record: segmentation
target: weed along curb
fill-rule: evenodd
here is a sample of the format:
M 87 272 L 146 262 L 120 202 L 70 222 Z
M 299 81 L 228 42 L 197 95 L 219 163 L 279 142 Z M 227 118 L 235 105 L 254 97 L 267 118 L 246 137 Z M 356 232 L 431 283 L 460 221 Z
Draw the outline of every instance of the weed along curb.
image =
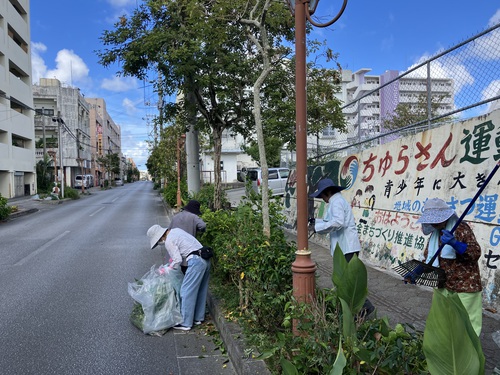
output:
M 271 375 L 271 373 L 263 360 L 257 360 L 249 358 L 245 358 L 245 344 L 243 334 L 241 328 L 236 324 L 228 321 L 224 318 L 223 313 L 219 308 L 219 304 L 216 298 L 209 291 L 207 301 L 209 311 L 223 341 L 234 368 L 238 375 Z

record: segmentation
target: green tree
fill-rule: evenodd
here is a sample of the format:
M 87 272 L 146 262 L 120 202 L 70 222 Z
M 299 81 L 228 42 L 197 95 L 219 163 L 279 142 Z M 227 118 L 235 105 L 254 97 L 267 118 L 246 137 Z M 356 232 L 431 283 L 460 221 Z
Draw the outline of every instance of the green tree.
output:
M 250 98 L 245 93 L 248 83 L 247 73 L 253 70 L 245 52 L 245 35 L 236 23 L 225 23 L 219 14 L 229 9 L 218 3 L 195 0 L 176 1 L 172 0 L 151 0 L 136 9 L 130 17 L 123 16 L 115 26 L 115 31 L 105 31 L 101 39 L 109 49 L 98 52 L 100 63 L 106 66 L 119 61 L 122 65 L 121 74 L 145 78 L 151 69 L 158 71 L 162 79 L 154 83 L 161 86 L 161 92 L 169 94 L 185 93 L 184 98 L 177 103 L 175 114 L 170 111 L 162 111 L 163 120 L 174 120 L 182 126 L 187 127 L 194 109 L 199 115 L 196 119 L 198 129 L 207 131 L 214 148 L 214 166 L 220 165 L 222 132 L 227 129 L 237 128 L 246 124 L 251 118 Z M 220 208 L 220 197 L 222 190 L 220 169 L 216 167 L 214 172 L 215 190 L 214 203 L 216 208 Z M 230 2 L 221 2 L 226 6 Z M 184 100 L 187 96 L 193 100 Z
M 105 173 L 111 173 L 113 178 L 114 175 L 120 174 L 120 159 L 118 154 L 116 153 L 111 153 L 113 154 L 109 154 L 97 158 L 98 163 L 99 163 L 104 167 L 105 171 Z
M 431 112 L 428 116 L 428 111 L 427 94 L 420 94 L 417 99 L 416 103 L 399 103 L 392 114 L 388 114 L 382 121 L 383 128 L 390 130 L 395 130 L 419 123 L 422 124 L 429 118 L 432 123 L 440 122 L 444 120 L 443 118 L 436 120 L 434 120 L 440 113 L 439 109 L 450 96 L 448 95 L 431 95 Z
M 52 186 L 51 185 L 51 174 L 49 170 L 53 163 L 53 159 L 47 154 L 45 154 L 42 160 L 41 160 L 36 164 L 37 182 L 37 187 L 39 191 L 43 191 L 47 192 L 51 191 Z

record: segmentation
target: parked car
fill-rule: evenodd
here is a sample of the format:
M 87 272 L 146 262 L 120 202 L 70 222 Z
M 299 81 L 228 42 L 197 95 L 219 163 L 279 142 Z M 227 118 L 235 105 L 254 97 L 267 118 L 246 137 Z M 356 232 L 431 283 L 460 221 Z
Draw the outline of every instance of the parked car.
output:
M 74 188 L 81 188 L 83 183 L 83 187 L 86 188 L 93 186 L 92 180 L 93 182 L 93 177 L 90 175 L 76 175 L 74 184 Z
M 285 189 L 289 174 L 289 168 L 268 168 L 268 187 L 271 192 L 272 196 L 281 196 L 285 194 Z M 254 168 L 246 170 L 246 180 L 250 179 L 252 182 L 252 188 L 256 193 L 260 193 L 260 187 L 262 183 L 262 172 L 261 168 Z
M 115 186 L 122 186 L 124 185 L 122 179 L 120 178 L 115 178 L 114 182 Z

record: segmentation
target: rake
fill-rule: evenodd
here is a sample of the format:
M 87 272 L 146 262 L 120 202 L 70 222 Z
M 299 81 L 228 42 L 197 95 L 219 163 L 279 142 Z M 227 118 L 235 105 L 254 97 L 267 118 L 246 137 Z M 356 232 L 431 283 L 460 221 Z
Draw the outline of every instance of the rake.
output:
M 440 288 L 444 287 L 446 279 L 446 275 L 443 269 L 432 266 L 432 265 L 441 252 L 445 244 L 441 244 L 440 246 L 428 263 L 427 263 L 413 259 L 393 268 L 394 270 L 404 278 L 405 283 L 408 283 Z M 450 232 L 453 233 L 462 221 L 484 189 L 488 184 L 500 166 L 500 160 L 490 173 L 458 220 L 453 227 Z

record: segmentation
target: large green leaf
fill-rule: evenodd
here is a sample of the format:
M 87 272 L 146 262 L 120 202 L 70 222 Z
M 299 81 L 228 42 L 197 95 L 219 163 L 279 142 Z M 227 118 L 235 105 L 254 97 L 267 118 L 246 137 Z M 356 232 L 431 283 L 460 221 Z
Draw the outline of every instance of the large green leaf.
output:
M 353 341 L 356 337 L 356 330 L 354 322 L 354 319 L 350 308 L 348 304 L 344 299 L 340 298 L 341 306 L 342 304 L 343 330 L 343 334 L 345 338 L 349 338 Z
M 344 369 L 347 363 L 347 362 L 342 346 L 342 340 L 340 340 L 337 356 L 329 375 L 342 375 Z
M 357 314 L 361 309 L 368 293 L 367 286 L 367 273 L 366 268 L 362 261 L 355 255 L 354 255 L 350 262 L 346 264 L 345 272 L 337 274 L 337 277 L 334 276 L 334 282 L 337 288 L 338 296 L 346 301 L 353 314 Z M 343 264 L 339 257 L 335 257 L 335 261 L 339 260 L 342 269 Z M 338 253 L 336 249 L 334 256 Z M 334 263 L 334 271 L 336 266 Z
M 457 375 L 484 375 L 484 364 L 485 360 L 479 339 L 473 329 L 466 311 L 457 295 L 449 293 L 445 290 L 435 289 L 431 308 L 428 316 L 424 333 L 423 349 L 425 354 L 430 374 L 446 375 L 450 374 Z
M 297 375 L 299 374 L 298 371 L 294 365 L 289 361 L 283 358 L 280 361 L 281 367 L 282 365 L 283 374 L 286 375 Z
M 347 261 L 341 249 L 337 243 L 334 253 L 333 258 L 333 267 L 332 278 L 333 284 L 337 287 L 342 284 L 344 275 L 346 271 L 347 267 Z

